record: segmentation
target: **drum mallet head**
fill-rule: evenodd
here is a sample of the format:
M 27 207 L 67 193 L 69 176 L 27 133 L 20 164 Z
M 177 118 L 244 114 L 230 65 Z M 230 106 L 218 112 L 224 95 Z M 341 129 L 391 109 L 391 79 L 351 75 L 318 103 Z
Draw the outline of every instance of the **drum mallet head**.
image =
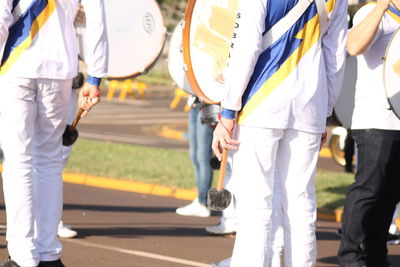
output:
M 72 125 L 67 125 L 62 137 L 62 142 L 63 146 L 70 146 L 74 144 L 78 138 L 79 134 L 77 129 L 76 128 L 77 125 L 79 121 L 82 116 L 82 114 L 84 111 L 81 107 L 78 112 Z
M 69 146 L 73 145 L 76 141 L 79 135 L 78 131 L 77 129 L 72 127 L 72 125 L 67 125 L 62 137 L 62 142 L 63 146 Z
M 226 169 L 227 155 L 227 151 L 225 148 L 222 155 L 222 160 L 220 168 L 219 179 L 218 178 L 217 188 L 211 188 L 208 192 L 208 196 L 207 203 L 208 207 L 212 210 L 221 211 L 228 207 L 230 203 L 232 198 L 232 194 L 226 189 L 223 188 L 225 176 Z

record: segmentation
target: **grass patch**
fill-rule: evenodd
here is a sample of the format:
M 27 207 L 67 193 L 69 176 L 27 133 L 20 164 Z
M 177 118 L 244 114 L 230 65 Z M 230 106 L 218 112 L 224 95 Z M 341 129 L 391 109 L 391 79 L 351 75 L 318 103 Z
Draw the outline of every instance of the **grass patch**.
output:
M 108 177 L 140 181 L 168 186 L 191 189 L 196 187 L 195 180 L 192 166 L 190 161 L 188 152 L 142 146 L 128 145 L 107 142 L 91 141 L 80 138 L 74 146 L 73 151 L 65 170 L 68 172 L 73 172 L 97 176 Z M 347 189 L 354 179 L 353 175 L 345 173 L 319 170 L 317 174 L 317 183 L 316 187 L 318 207 L 333 210 L 342 207 Z M 213 175 L 217 178 L 217 171 Z M 214 183 L 218 180 L 214 178 Z
M 326 208 L 330 210 L 334 210 L 339 208 L 343 208 L 344 202 L 345 197 L 349 186 L 354 180 L 354 175 L 352 174 L 341 172 L 335 172 L 323 170 L 318 170 L 317 175 L 316 190 L 318 207 L 322 208 Z
M 190 160 L 187 152 L 140 146 L 128 145 L 106 142 L 92 141 L 81 139 L 74 145 L 72 154 L 66 167 L 65 171 L 92 175 L 96 176 L 109 177 L 121 179 L 128 179 L 183 188 L 194 188 L 194 176 Z

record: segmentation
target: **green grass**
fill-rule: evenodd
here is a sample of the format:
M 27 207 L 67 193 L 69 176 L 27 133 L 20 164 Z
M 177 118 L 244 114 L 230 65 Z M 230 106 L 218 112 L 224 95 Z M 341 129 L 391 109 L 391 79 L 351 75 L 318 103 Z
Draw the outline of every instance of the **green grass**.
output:
M 330 210 L 334 210 L 339 208 L 343 208 L 344 201 L 347 191 L 348 187 L 354 180 L 354 175 L 342 172 L 335 172 L 322 170 L 318 170 L 316 188 L 318 207 L 326 208 Z
M 121 179 L 128 179 L 185 188 L 194 188 L 194 176 L 190 160 L 187 152 L 140 146 L 127 145 L 105 142 L 91 141 L 80 139 L 74 146 L 73 151 L 65 170 L 66 171 L 105 177 L 111 177 Z
M 119 144 L 107 142 L 91 141 L 80 139 L 74 146 L 72 155 L 66 168 L 66 171 L 98 176 L 132 180 L 164 185 L 173 187 L 190 189 L 195 188 L 195 180 L 191 163 L 189 157 L 188 152 L 174 150 L 140 146 Z M 353 180 L 353 175 L 343 173 L 319 170 L 317 176 L 317 184 L 316 189 L 317 193 L 318 207 L 333 210 L 342 207 L 348 186 Z M 216 171 L 214 177 L 218 177 Z

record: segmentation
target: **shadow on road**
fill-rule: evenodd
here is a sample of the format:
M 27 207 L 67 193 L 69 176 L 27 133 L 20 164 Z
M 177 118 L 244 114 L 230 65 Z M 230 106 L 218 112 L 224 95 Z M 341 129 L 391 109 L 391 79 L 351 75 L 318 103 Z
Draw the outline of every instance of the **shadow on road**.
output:
M 85 238 L 91 236 L 104 236 L 116 238 L 141 238 L 151 236 L 184 237 L 208 237 L 208 235 L 203 228 L 168 227 L 146 227 L 145 228 L 129 227 L 100 228 L 86 228 L 82 229 L 76 228 L 79 233 L 79 238 Z
M 174 213 L 175 215 L 175 211 L 177 207 L 167 207 L 135 206 L 115 206 L 93 205 L 88 205 L 68 204 L 64 204 L 63 209 L 66 210 L 87 210 L 94 211 L 113 212 L 146 213 Z M 221 216 L 221 213 L 219 212 L 212 211 L 211 216 Z
M 332 264 L 336 264 L 332 266 L 338 266 L 339 264 L 336 256 L 332 257 L 319 258 L 318 261 L 323 263 Z M 400 266 L 400 255 L 389 255 L 388 257 L 389 261 L 392 265 L 390 266 Z
M 115 206 L 93 205 L 88 205 L 68 204 L 64 204 L 64 207 L 63 205 L 64 210 L 89 210 L 94 211 L 115 212 L 130 212 L 151 213 L 175 213 L 175 211 L 177 207 L 149 207 L 127 206 Z

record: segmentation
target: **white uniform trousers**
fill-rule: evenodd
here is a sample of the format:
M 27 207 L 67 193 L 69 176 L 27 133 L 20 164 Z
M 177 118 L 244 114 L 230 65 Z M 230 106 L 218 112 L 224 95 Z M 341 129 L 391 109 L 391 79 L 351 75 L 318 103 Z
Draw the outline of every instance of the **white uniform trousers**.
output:
M 77 98 L 79 89 L 72 89 L 71 92 L 71 96 L 69 105 L 68 110 L 66 123 L 70 125 L 72 125 L 73 122 L 76 116 L 77 108 Z M 73 145 L 69 146 L 62 146 L 63 167 L 65 167 L 71 154 Z
M 246 266 L 259 267 L 267 267 L 272 244 L 272 201 L 274 182 L 274 169 L 278 168 L 281 185 L 281 194 L 283 217 L 285 267 L 303 267 L 314 266 L 316 259 L 316 239 L 315 234 L 316 212 L 315 180 L 316 170 L 321 134 L 303 132 L 291 129 L 272 129 L 238 126 L 235 134 L 240 143 L 238 151 L 233 156 L 232 178 L 237 188 L 235 194 L 239 223 L 232 259 L 231 267 L 242 267 Z
M 57 238 L 57 227 L 61 217 L 63 196 L 62 191 L 62 135 L 65 129 L 65 123 L 71 91 L 72 80 L 27 79 L 23 78 L 7 78 L 3 76 L 0 83 L 1 133 L 1 143 L 4 151 L 3 174 L 3 185 L 6 209 L 8 250 L 11 258 L 21 266 L 37 266 L 40 261 L 51 261 L 59 259 L 62 247 Z

